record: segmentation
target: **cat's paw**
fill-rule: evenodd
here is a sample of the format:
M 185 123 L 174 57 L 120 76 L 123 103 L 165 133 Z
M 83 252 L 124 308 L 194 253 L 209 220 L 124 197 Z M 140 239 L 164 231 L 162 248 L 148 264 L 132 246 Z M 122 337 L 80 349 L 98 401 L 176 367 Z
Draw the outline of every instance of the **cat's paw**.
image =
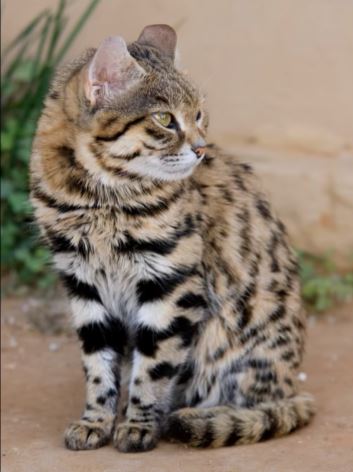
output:
M 142 452 L 150 450 L 154 448 L 158 441 L 158 430 L 154 425 L 146 424 L 131 423 L 127 421 L 117 426 L 113 439 L 114 445 L 120 452 Z
M 105 424 L 101 422 L 88 422 L 84 420 L 79 420 L 69 425 L 65 432 L 64 437 L 66 448 L 73 450 L 87 450 L 99 448 L 107 444 L 110 441 L 112 425 L 110 424 Z

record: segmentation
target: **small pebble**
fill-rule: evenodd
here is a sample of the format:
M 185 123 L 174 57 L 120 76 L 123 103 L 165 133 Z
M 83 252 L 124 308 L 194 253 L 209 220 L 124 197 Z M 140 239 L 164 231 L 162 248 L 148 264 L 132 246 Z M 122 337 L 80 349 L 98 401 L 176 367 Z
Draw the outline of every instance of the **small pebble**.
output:
M 9 341 L 9 346 L 12 348 L 16 348 L 18 345 L 17 341 L 15 337 L 11 336 L 10 340 Z
M 58 351 L 60 347 L 59 343 L 55 342 L 50 342 L 48 347 L 50 352 L 54 352 Z
M 307 380 L 307 374 L 304 372 L 300 372 L 297 377 L 299 381 L 304 382 Z

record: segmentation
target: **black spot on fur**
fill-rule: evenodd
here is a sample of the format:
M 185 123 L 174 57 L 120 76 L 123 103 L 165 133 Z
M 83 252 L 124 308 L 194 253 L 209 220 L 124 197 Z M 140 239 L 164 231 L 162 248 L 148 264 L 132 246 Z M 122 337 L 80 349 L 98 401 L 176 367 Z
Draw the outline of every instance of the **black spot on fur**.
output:
M 177 300 L 177 305 L 181 308 L 186 309 L 190 309 L 190 308 L 194 309 L 199 308 L 207 308 L 207 303 L 205 299 L 202 295 L 193 293 L 194 292 L 188 292 L 183 295 Z
M 252 358 L 247 361 L 247 365 L 252 368 L 257 369 L 267 369 L 271 367 L 272 367 L 272 363 L 268 359 L 260 358 Z
M 117 395 L 117 390 L 116 390 L 112 388 L 111 388 L 106 392 L 106 396 L 109 398 L 113 397 Z
M 247 190 L 246 186 L 245 185 L 244 181 L 241 176 L 242 175 L 236 174 L 234 174 L 233 177 L 234 177 L 234 181 L 237 187 L 242 191 L 246 192 Z
M 96 384 L 100 384 L 101 382 L 101 378 L 97 376 L 98 377 L 94 377 L 93 379 L 93 383 Z
M 268 202 L 260 197 L 256 200 L 256 207 L 261 216 L 266 220 L 271 220 L 272 218 L 271 212 L 270 209 Z
M 130 399 L 130 402 L 134 405 L 140 405 L 141 401 L 138 397 L 134 396 L 133 395 Z
M 281 356 L 281 359 L 287 362 L 293 359 L 295 356 L 294 352 L 291 350 L 287 350 L 289 351 L 285 351 Z
M 98 396 L 96 399 L 97 404 L 101 405 L 101 406 L 105 405 L 106 401 L 106 397 L 102 396 Z
M 273 322 L 277 322 L 278 321 L 284 317 L 286 313 L 285 306 L 282 304 L 280 304 L 277 308 L 273 310 L 269 317 L 269 321 Z

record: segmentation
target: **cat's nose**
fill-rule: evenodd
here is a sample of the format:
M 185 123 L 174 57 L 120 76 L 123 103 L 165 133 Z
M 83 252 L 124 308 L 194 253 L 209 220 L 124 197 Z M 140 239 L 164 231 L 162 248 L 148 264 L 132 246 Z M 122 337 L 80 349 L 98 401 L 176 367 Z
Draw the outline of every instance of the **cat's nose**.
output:
M 206 143 L 204 139 L 200 138 L 192 144 L 192 149 L 198 158 L 200 158 L 204 156 L 206 152 Z

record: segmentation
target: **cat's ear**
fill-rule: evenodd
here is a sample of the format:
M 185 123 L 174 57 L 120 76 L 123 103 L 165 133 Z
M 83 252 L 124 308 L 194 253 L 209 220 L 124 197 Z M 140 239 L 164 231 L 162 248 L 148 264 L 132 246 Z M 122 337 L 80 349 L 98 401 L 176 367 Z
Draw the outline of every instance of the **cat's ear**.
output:
M 107 102 L 112 98 L 123 93 L 138 82 L 145 74 L 144 70 L 129 53 L 125 41 L 120 36 L 106 38 L 94 55 L 89 65 L 85 79 L 85 94 L 91 105 L 95 106 L 103 104 Z
M 145 27 L 141 33 L 137 41 L 138 43 L 143 44 L 150 45 L 158 49 L 165 55 L 174 61 L 177 39 L 176 33 L 174 29 L 168 25 L 160 24 L 150 25 Z

